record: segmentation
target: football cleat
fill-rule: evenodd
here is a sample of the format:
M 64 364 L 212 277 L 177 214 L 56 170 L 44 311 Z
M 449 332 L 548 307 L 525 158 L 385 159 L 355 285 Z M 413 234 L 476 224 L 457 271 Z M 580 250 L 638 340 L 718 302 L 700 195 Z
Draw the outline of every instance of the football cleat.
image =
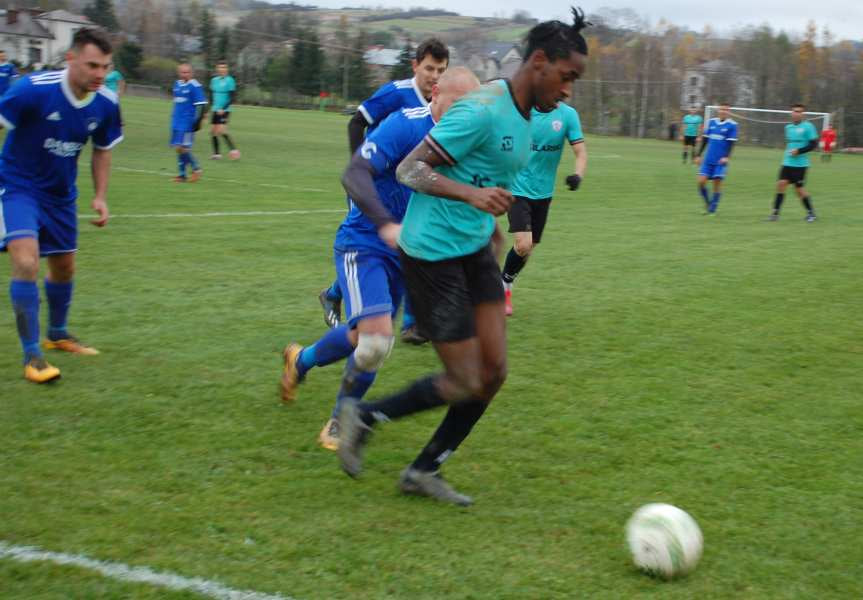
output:
M 319 295 L 319 300 L 324 312 L 324 321 L 327 326 L 332 329 L 339 326 L 341 318 L 341 300 L 331 301 L 326 294 L 329 288 L 322 291 Z
M 67 337 L 56 340 L 47 339 L 43 341 L 42 345 L 45 350 L 57 350 L 84 355 L 97 355 L 101 353 L 98 350 L 81 343 L 79 339 L 69 334 Z
M 217 153 L 213 154 L 210 157 L 211 160 L 220 160 L 224 157 L 221 154 Z
M 184 176 L 176 176 L 171 180 L 175 183 L 186 183 L 188 179 Z
M 416 325 L 412 325 L 401 330 L 400 338 L 403 343 L 414 345 L 421 345 L 427 343 L 429 340 L 419 332 Z
M 29 381 L 40 384 L 50 382 L 60 378 L 61 374 L 58 368 L 49 364 L 43 357 L 36 357 L 31 359 L 25 364 L 24 371 L 24 377 Z
M 202 171 L 203 170 L 200 169 L 193 171 L 191 175 L 188 180 L 189 183 L 193 183 L 199 181 L 202 175 Z
M 283 403 L 287 404 L 291 403 L 295 400 L 297 388 L 302 379 L 299 375 L 296 364 L 303 347 L 296 343 L 291 343 L 283 350 L 284 367 L 280 382 L 281 394 L 281 399 Z
M 764 220 L 767 222 L 774 222 L 779 220 L 779 215 L 777 214 L 771 214 Z
M 513 315 L 512 292 L 509 288 L 505 292 L 505 315 L 509 317 Z
M 811 223 L 816 221 L 817 219 L 816 215 L 813 213 L 809 213 L 805 219 L 806 222 Z
M 228 154 L 228 155 L 231 160 L 239 160 L 241 156 L 240 150 L 236 149 L 232 149 Z
M 371 433 L 371 429 L 361 418 L 357 400 L 353 398 L 344 398 L 342 406 L 337 418 L 340 435 L 337 451 L 341 466 L 344 472 L 355 479 L 362 472 L 363 449 Z
M 424 496 L 436 499 L 440 501 L 463 506 L 469 506 L 474 503 L 471 497 L 458 492 L 448 483 L 444 480 L 440 472 L 427 472 L 408 467 L 402 473 L 398 485 L 399 490 L 404 494 Z
M 319 444 L 325 449 L 333 451 L 337 451 L 339 444 L 339 426 L 338 421 L 334 418 L 330 418 L 321 431 L 318 438 Z

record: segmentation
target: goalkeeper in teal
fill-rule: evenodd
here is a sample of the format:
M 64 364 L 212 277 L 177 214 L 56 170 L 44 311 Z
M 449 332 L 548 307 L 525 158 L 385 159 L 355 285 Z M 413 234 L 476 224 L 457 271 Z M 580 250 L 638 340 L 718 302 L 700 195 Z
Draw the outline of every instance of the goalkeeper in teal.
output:
M 229 159 L 236 160 L 240 158 L 240 152 L 235 146 L 227 130 L 231 109 L 236 93 L 236 83 L 233 77 L 228 74 L 228 66 L 225 60 L 221 60 L 216 65 L 217 75 L 211 78 L 210 86 L 212 110 L 211 129 L 213 152 L 211 159 L 221 159 L 219 136 L 223 138 L 229 148 Z
M 346 398 L 338 417 L 341 434 L 338 452 L 343 471 L 355 478 L 362 471 L 362 451 L 374 426 L 437 407 L 449 406 L 442 422 L 413 463 L 403 471 L 398 486 L 403 493 L 426 496 L 457 505 L 471 505 L 472 498 L 453 489 L 440 474 L 442 463 L 460 447 L 502 385 L 506 376 L 506 343 L 503 288 L 496 253 L 503 241 L 495 220 L 512 206 L 511 186 L 529 159 L 531 132 L 530 122 L 532 106 L 549 112 L 570 95 L 573 83 L 586 69 L 588 47 L 580 31 L 586 25 L 582 13 L 575 11 L 575 22 L 572 26 L 558 21 L 541 22 L 527 33 L 525 60 L 511 79 L 492 82 L 459 100 L 397 168 L 398 180 L 414 190 L 403 221 L 399 241 L 402 270 L 420 332 L 432 342 L 445 370 L 417 380 L 399 392 L 375 402 L 360 402 Z
M 688 113 L 682 118 L 682 132 L 681 139 L 683 143 L 683 164 L 687 164 L 687 159 L 690 152 L 691 154 L 691 161 L 695 164 L 696 155 L 695 148 L 698 137 L 701 135 L 703 127 L 703 118 L 699 113 L 697 107 L 691 107 Z
M 514 234 L 514 243 L 505 260 L 502 276 L 505 292 L 505 311 L 507 316 L 513 315 L 512 286 L 534 248 L 541 240 L 552 200 L 557 171 L 565 143 L 569 144 L 575 155 L 574 173 L 565 178 L 570 191 L 577 190 L 584 176 L 587 164 L 587 154 L 580 121 L 577 111 L 567 104 L 561 103 L 551 111 L 543 112 L 534 107 L 531 113 L 531 133 L 530 156 L 528 166 L 519 173 L 511 190 L 515 200 L 508 212 L 509 232 Z
M 801 104 L 796 104 L 791 107 L 791 116 L 792 122 L 785 126 L 786 147 L 777 185 L 777 189 L 772 212 L 767 220 L 774 221 L 779 219 L 780 210 L 784 200 L 784 193 L 789 183 L 794 185 L 798 196 L 807 211 L 806 221 L 812 223 L 816 218 L 811 197 L 805 188 L 806 171 L 810 164 L 808 153 L 817 148 L 819 136 L 817 130 L 811 122 L 804 120 L 805 106 Z

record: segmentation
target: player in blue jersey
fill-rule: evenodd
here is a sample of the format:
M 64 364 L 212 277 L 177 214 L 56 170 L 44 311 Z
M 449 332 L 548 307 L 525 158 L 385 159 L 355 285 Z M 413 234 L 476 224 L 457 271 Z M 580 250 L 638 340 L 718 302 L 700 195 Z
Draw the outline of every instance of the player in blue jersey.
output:
M 229 134 L 227 129 L 237 88 L 234 78 L 229 74 L 227 62 L 221 59 L 216 65 L 217 75 L 211 78 L 210 84 L 212 117 L 211 118 L 211 129 L 213 152 L 211 159 L 221 159 L 219 136 L 221 135 L 229 148 L 229 159 L 236 160 L 240 158 L 240 152 L 235 146 Z
M 194 135 L 199 129 L 206 111 L 207 102 L 202 85 L 193 76 L 192 67 L 187 63 L 180 63 L 177 68 L 178 77 L 173 86 L 173 109 L 171 121 L 171 134 L 170 145 L 176 148 L 178 160 L 178 176 L 174 178 L 174 182 L 181 183 L 199 181 L 202 171 L 197 161 L 191 151 L 194 141 Z M 191 174 L 187 177 L 187 167 L 191 169 Z
M 689 110 L 682 120 L 682 132 L 681 139 L 683 143 L 683 164 L 686 164 L 689 152 L 691 152 L 691 160 L 695 164 L 696 154 L 695 148 L 698 137 L 702 134 L 703 124 L 703 118 L 698 112 L 698 108 L 693 106 Z
M 730 105 L 724 102 L 718 106 L 718 118 L 711 118 L 703 133 L 702 143 L 696 157 L 696 164 L 700 165 L 698 173 L 698 188 L 705 205 L 705 214 L 713 216 L 716 212 L 721 196 L 722 182 L 726 176 L 727 168 L 734 144 L 738 138 L 738 124 L 730 118 Z M 713 181 L 713 196 L 709 198 L 706 186 L 708 179 Z M 702 158 L 706 146 L 707 151 Z
M 404 108 L 412 108 L 426 106 L 431 96 L 432 89 L 448 66 L 449 60 L 449 51 L 446 45 L 436 38 L 429 38 L 417 46 L 415 57 L 412 61 L 414 77 L 410 79 L 392 81 L 382 86 L 369 98 L 362 103 L 348 125 L 349 148 L 352 155 L 356 152 L 366 135 L 371 132 L 391 113 Z M 319 294 L 319 300 L 324 310 L 324 319 L 328 326 L 335 327 L 341 318 L 342 291 L 335 280 L 330 287 Z M 426 340 L 417 334 L 413 317 L 406 303 L 403 319 L 402 340 L 411 343 L 424 343 Z
M 796 104 L 791 107 L 791 122 L 785 126 L 786 149 L 784 153 L 772 213 L 768 216 L 768 221 L 778 221 L 784 198 L 784 194 L 789 183 L 795 186 L 796 192 L 807 212 L 806 221 L 812 223 L 816 218 L 811 197 L 805 188 L 806 171 L 810 164 L 808 153 L 817 148 L 819 136 L 815 126 L 809 121 L 804 121 L 805 106 L 801 104 Z
M 574 173 L 566 177 L 566 182 L 571 192 L 578 189 L 587 168 L 587 153 L 578 112 L 567 104 L 561 103 L 554 109 L 545 113 L 533 107 L 531 114 L 531 137 L 529 165 L 520 172 L 511 189 L 515 201 L 508 212 L 509 232 L 514 234 L 514 243 L 505 260 L 502 276 L 505 292 L 505 312 L 507 316 L 513 315 L 512 290 L 514 281 L 523 268 L 536 245 L 540 243 L 551 205 L 557 171 L 565 143 L 569 144 L 575 156 Z
M 8 62 L 5 51 L 0 50 L 0 96 L 3 96 L 10 87 L 14 78 L 17 76 L 18 72 L 14 64 Z
M 336 449 L 338 442 L 337 416 L 342 397 L 360 398 L 372 384 L 393 343 L 393 317 L 403 297 L 404 289 L 396 242 L 411 191 L 396 180 L 395 171 L 401 160 L 420 143 L 428 132 L 456 100 L 480 84 L 475 76 L 466 68 L 456 68 L 444 74 L 433 88 L 430 106 L 398 110 L 386 118 L 368 137 L 352 158 L 343 176 L 343 184 L 352 202 L 352 208 L 339 228 L 334 245 L 334 260 L 341 288 L 349 292 L 345 295 L 347 323 L 330 330 L 316 343 L 306 348 L 291 343 L 284 351 L 285 365 L 281 382 L 283 401 L 290 402 L 295 398 L 296 388 L 311 368 L 348 358 L 342 384 L 332 416 L 321 432 L 319 440 L 325 448 Z
M 421 495 L 460 505 L 470 505 L 473 499 L 454 490 L 440 475 L 441 464 L 463 443 L 506 378 L 506 343 L 503 288 L 495 248 L 501 248 L 503 239 L 494 219 L 508 210 L 514 200 L 509 190 L 518 173 L 528 164 L 531 108 L 549 112 L 570 95 L 573 83 L 586 69 L 588 47 L 580 31 L 586 24 L 582 13 L 575 11 L 575 25 L 554 21 L 538 24 L 527 33 L 525 60 L 511 79 L 492 82 L 459 101 L 400 165 L 397 172 L 400 181 L 414 189 L 403 223 L 399 241 L 403 272 L 421 332 L 431 340 L 445 368 L 443 373 L 419 379 L 402 391 L 370 404 L 345 398 L 338 418 L 341 434 L 338 452 L 343 471 L 355 478 L 362 470 L 362 450 L 374 425 L 444 405 L 449 405 L 444 419 L 416 460 L 402 472 L 398 486 L 403 493 Z
M 0 248 L 8 252 L 11 260 L 10 296 L 24 356 L 24 376 L 31 381 L 42 384 L 60 377 L 60 370 L 46 362 L 40 347 L 39 294 L 37 283 L 40 256 L 47 257 L 48 273 L 43 283 L 49 309 L 49 327 L 43 347 L 88 355 L 99 354 L 96 350 L 82 343 L 67 330 L 67 318 L 72 298 L 77 242 L 77 159 L 88 139 L 93 139 L 92 168 L 94 195 L 91 206 L 98 216 L 92 223 L 100 228 L 107 224 L 109 214 L 106 199 L 111 160 L 111 148 L 122 140 L 121 119 L 117 96 L 102 85 L 111 65 L 112 46 L 104 32 L 85 27 L 74 34 L 71 48 L 66 54 L 67 69 L 60 71 L 23 76 L 0 100 L 0 124 L 8 130 L 0 161 Z

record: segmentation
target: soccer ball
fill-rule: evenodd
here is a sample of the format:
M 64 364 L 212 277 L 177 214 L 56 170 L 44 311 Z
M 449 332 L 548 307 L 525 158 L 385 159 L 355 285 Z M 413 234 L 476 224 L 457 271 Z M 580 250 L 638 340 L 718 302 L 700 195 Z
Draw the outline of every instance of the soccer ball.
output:
M 701 556 L 703 548 L 703 539 L 702 534 L 695 520 L 686 512 L 670 504 L 655 503 L 645 505 L 638 509 L 629 520 L 626 527 L 626 537 L 634 562 L 640 569 L 666 578 L 670 578 L 690 572 L 695 568 Z

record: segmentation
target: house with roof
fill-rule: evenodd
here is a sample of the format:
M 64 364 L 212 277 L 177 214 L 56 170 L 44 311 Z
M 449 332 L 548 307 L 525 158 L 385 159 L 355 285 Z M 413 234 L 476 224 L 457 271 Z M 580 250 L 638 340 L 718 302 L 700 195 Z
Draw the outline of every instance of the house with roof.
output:
M 30 9 L 9 8 L 5 10 L 0 10 L 0 49 L 6 51 L 8 59 L 24 65 L 57 65 L 64 62 L 64 54 L 69 48 L 75 32 L 84 27 L 93 25 L 91 21 L 84 16 L 76 15 L 64 10 L 44 11 L 38 8 Z
M 500 42 L 489 42 L 477 51 L 467 52 L 462 64 L 472 70 L 483 83 L 495 79 L 511 77 L 518 69 L 522 62 L 521 52 L 518 46 L 512 43 Z M 453 61 L 455 65 L 458 61 Z
M 737 106 L 751 106 L 755 99 L 755 78 L 739 67 L 723 60 L 710 60 L 685 70 L 681 86 L 680 106 L 683 111 L 691 107 L 702 107 L 708 104 L 724 101 Z

